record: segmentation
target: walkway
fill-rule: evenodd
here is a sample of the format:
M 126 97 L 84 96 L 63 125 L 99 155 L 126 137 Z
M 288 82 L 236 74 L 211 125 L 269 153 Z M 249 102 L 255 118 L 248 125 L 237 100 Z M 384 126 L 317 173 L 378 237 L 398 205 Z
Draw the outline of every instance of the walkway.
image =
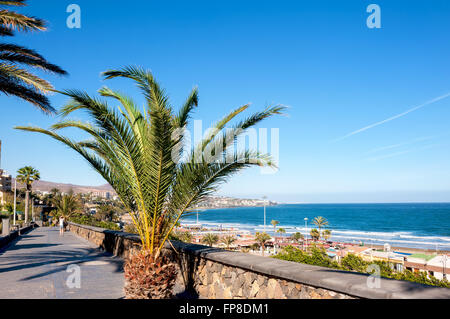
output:
M 0 299 L 7 298 L 70 299 L 115 299 L 124 297 L 123 288 L 124 282 L 121 259 L 110 255 L 99 250 L 89 242 L 67 231 L 63 237 L 59 236 L 59 229 L 53 228 L 37 228 L 0 250 Z

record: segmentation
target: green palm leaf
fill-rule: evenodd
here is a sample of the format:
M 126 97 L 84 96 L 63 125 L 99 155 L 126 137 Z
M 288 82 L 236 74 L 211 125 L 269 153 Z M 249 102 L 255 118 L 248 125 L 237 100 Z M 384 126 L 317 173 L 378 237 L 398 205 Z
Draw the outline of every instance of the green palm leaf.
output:
M 48 82 L 29 71 L 28 68 L 37 68 L 54 74 L 65 75 L 68 73 L 58 66 L 49 62 L 42 56 L 34 51 L 15 44 L 0 43 L 0 93 L 7 95 L 15 96 L 34 105 L 46 113 L 54 113 L 55 111 L 46 95 L 49 91 L 53 90 L 53 86 Z M 0 1 L 0 36 L 13 36 L 15 31 L 23 32 L 36 31 L 46 31 L 45 21 L 34 17 L 30 17 L 7 9 L 1 9 L 2 6 L 6 7 L 11 6 L 26 6 L 26 0 L 17 0 L 15 1 Z

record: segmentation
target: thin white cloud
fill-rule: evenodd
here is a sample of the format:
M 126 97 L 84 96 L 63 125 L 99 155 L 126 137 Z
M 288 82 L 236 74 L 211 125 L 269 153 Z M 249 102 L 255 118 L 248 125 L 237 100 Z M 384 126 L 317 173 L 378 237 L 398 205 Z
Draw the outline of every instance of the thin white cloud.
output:
M 366 160 L 372 161 L 376 161 L 380 160 L 394 157 L 410 153 L 420 151 L 425 150 L 436 147 L 441 146 L 443 145 L 440 143 L 436 144 L 436 143 L 419 148 L 418 148 L 402 151 L 389 154 L 381 156 L 369 158 Z
M 342 137 L 336 139 L 333 141 L 339 141 L 365 131 L 375 127 L 386 123 L 402 117 L 408 114 L 424 107 L 442 100 L 446 98 L 450 97 L 450 92 L 445 94 L 428 101 L 422 104 L 416 106 L 404 112 L 386 119 L 367 126 L 352 132 Z
M 429 136 L 425 137 L 422 137 L 414 139 L 408 142 L 400 143 L 382 147 L 376 148 L 371 150 L 365 153 L 368 154 L 376 153 L 378 152 L 392 149 L 400 147 L 414 144 L 425 141 L 433 139 L 438 137 L 440 136 Z

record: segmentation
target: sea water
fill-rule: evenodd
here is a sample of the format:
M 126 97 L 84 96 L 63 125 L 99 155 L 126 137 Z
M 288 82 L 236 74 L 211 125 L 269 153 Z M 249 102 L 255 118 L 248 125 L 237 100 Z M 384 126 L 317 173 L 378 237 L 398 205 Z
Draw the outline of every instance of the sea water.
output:
M 381 245 L 389 242 L 393 246 L 422 248 L 427 249 L 450 250 L 450 203 L 407 203 L 403 204 L 295 204 L 272 206 L 266 207 L 266 230 L 269 234 L 274 235 L 274 228 L 270 223 L 272 219 L 279 221 L 278 227 L 286 229 L 284 236 L 297 232 L 305 233 L 315 227 L 312 222 L 315 216 L 322 216 L 327 219 L 329 224 L 326 228 L 333 232 L 330 240 L 343 242 Z M 264 207 L 242 207 L 236 208 L 204 210 L 199 212 L 199 223 L 206 227 L 234 227 L 254 233 L 264 231 Z M 195 215 L 184 218 L 183 223 L 196 223 L 196 216 Z M 304 218 L 308 218 L 306 229 Z

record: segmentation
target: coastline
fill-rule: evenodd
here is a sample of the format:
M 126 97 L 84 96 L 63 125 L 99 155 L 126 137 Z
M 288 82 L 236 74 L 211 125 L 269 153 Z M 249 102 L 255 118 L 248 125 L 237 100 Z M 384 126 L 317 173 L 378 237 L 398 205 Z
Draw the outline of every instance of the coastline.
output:
M 198 207 L 188 210 L 191 212 L 199 211 L 212 210 L 226 209 L 243 208 L 262 208 L 265 206 L 263 205 L 253 205 L 251 206 L 230 206 L 212 207 Z M 283 205 L 279 203 L 275 205 L 266 205 L 266 207 L 275 207 L 281 205 Z
M 188 224 L 201 224 L 209 229 L 231 228 L 238 229 L 249 234 L 265 231 L 272 236 L 279 236 L 279 233 L 275 233 L 270 221 L 274 220 L 278 221 L 277 229 L 283 228 L 284 236 L 287 237 L 297 232 L 310 236 L 310 232 L 315 226 L 312 221 L 318 216 L 322 216 L 330 222 L 325 228 L 331 230 L 330 241 L 337 242 L 358 244 L 363 243 L 368 247 L 380 247 L 387 243 L 391 246 L 402 251 L 421 252 L 450 251 L 450 220 L 446 218 L 450 213 L 450 204 L 442 204 L 369 204 L 347 205 L 343 204 L 335 205 L 311 205 L 303 204 L 299 205 L 281 204 L 273 206 L 266 206 L 266 218 L 263 209 L 260 205 L 247 206 L 207 207 L 198 208 L 199 212 L 198 217 L 195 216 L 195 208 L 182 222 Z M 266 228 L 264 228 L 264 218 L 266 222 Z M 309 219 L 304 222 L 304 218 Z

